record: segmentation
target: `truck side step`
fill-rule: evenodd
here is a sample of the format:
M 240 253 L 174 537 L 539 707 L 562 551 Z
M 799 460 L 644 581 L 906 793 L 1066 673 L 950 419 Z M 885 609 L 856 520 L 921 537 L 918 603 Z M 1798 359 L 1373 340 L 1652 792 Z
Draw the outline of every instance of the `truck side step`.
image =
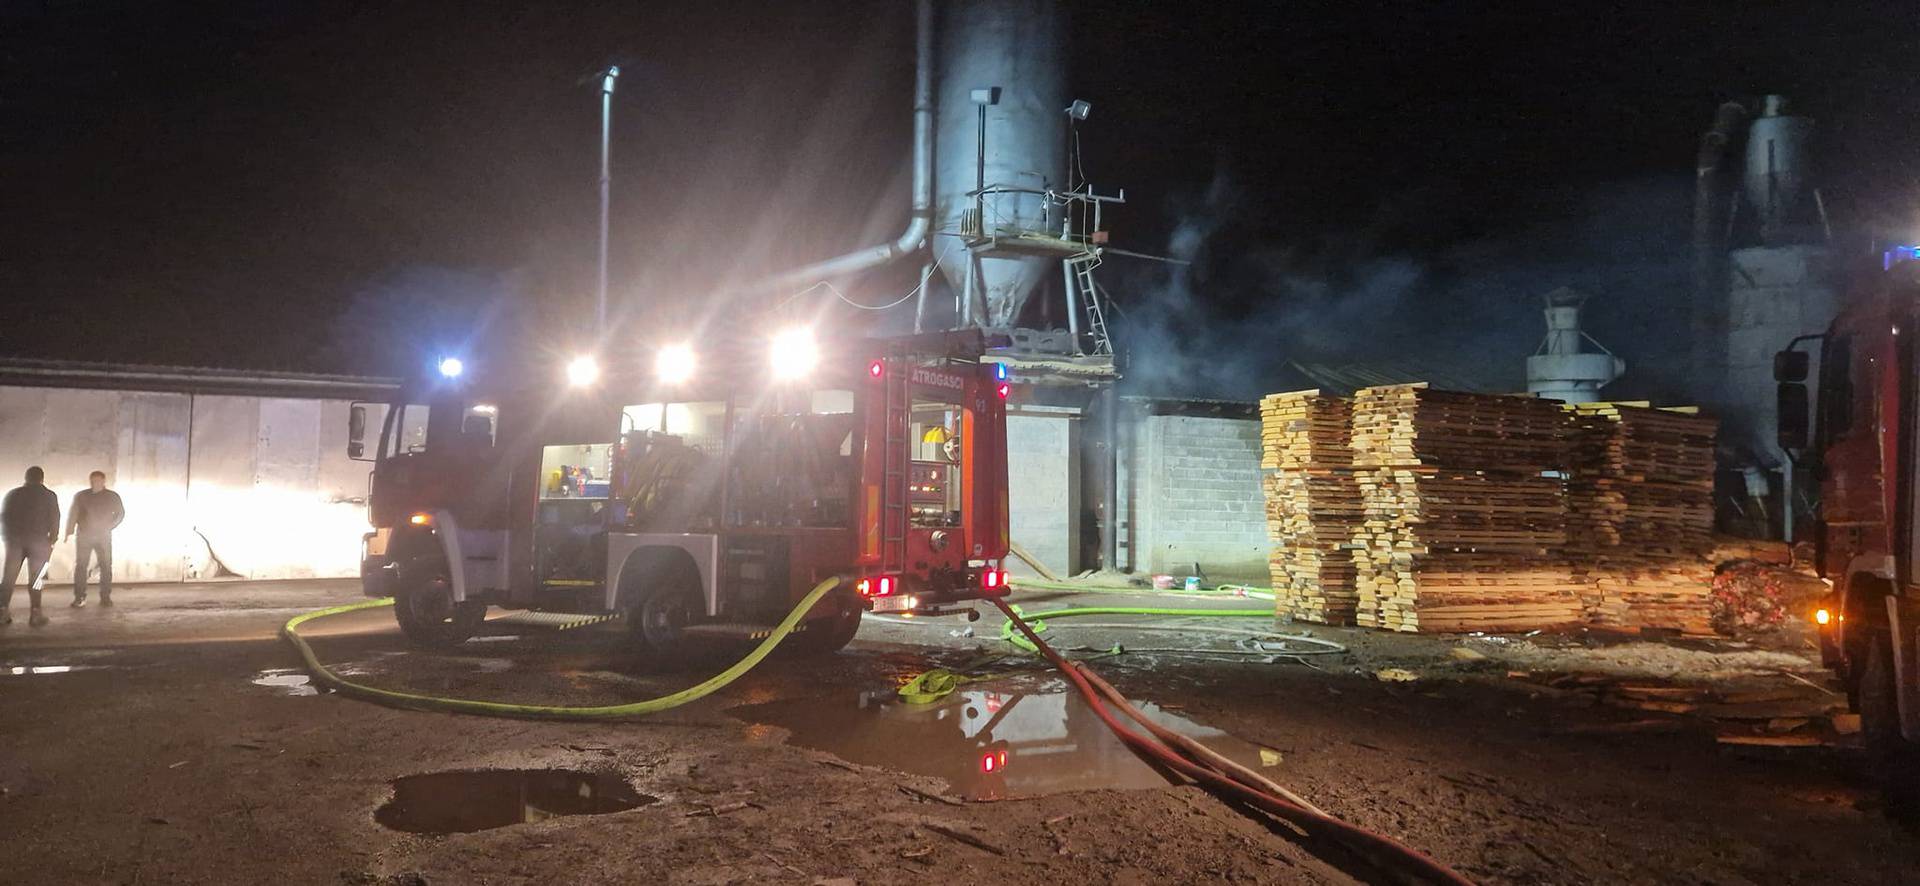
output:
M 487 626 L 506 626 L 563 631 L 617 620 L 624 617 L 624 613 L 598 614 L 586 614 L 519 610 L 486 620 Z
M 751 623 L 706 623 L 687 626 L 682 629 L 682 633 L 691 636 L 722 639 L 747 640 L 764 640 L 772 634 L 775 626 Z M 797 634 L 805 631 L 807 623 L 803 621 L 795 626 L 792 633 Z

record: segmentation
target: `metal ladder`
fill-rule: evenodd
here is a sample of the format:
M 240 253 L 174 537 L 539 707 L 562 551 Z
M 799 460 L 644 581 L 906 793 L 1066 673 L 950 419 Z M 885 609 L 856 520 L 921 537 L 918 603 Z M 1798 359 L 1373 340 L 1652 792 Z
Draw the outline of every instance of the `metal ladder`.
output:
M 881 516 L 881 570 L 891 575 L 904 572 L 906 565 L 906 543 L 908 524 L 908 472 L 911 456 L 909 436 L 911 405 L 910 372 L 907 360 L 894 357 L 885 368 L 884 396 L 885 400 L 885 417 Z
M 1112 346 L 1093 271 L 1102 262 L 1097 252 L 1087 252 L 1067 260 L 1072 270 L 1082 305 L 1087 316 L 1089 333 L 1093 342 L 1093 353 L 1097 355 L 1112 355 Z

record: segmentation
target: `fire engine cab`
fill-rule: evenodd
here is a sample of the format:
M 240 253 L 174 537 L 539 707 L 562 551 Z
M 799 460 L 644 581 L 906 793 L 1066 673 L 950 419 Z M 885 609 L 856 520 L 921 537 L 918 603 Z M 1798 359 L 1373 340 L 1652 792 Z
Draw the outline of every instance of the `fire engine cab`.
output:
M 1920 359 L 1914 341 L 1920 330 L 1920 247 L 1888 251 L 1880 267 L 1852 279 L 1843 309 L 1825 333 L 1797 339 L 1775 357 L 1780 443 L 1818 483 L 1818 514 L 1812 530 L 1819 572 L 1832 589 L 1815 614 L 1824 663 L 1834 669 L 1862 720 L 1863 736 L 1911 813 L 1920 806 L 1920 726 L 1920 485 Z M 1809 397 L 1810 373 L 1818 396 Z
M 819 581 L 838 576 L 844 580 L 803 619 L 789 644 L 829 652 L 851 641 L 866 610 L 926 615 L 973 612 L 968 602 L 1005 593 L 1008 534 L 1005 406 L 1009 388 L 1000 365 L 982 360 L 985 342 L 977 331 L 825 343 L 798 329 L 702 347 L 670 345 L 635 354 L 629 366 L 602 366 L 592 359 L 522 371 L 494 371 L 444 360 L 439 378 L 413 383 L 387 404 L 355 404 L 349 436 L 351 455 L 374 463 L 361 572 L 366 595 L 394 598 L 397 621 L 412 642 L 432 647 L 458 644 L 478 631 L 491 605 L 526 611 L 512 616 L 561 627 L 622 619 L 641 651 L 665 656 L 695 636 L 764 637 Z

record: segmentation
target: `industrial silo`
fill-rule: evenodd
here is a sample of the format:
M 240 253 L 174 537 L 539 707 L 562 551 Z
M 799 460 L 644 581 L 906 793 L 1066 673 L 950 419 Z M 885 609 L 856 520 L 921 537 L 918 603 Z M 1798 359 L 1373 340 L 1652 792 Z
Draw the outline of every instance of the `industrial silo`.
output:
M 1696 226 L 1729 231 L 1727 242 L 1699 244 L 1722 261 L 1703 286 L 1708 299 L 1699 344 L 1704 399 L 1720 417 L 1721 510 L 1747 519 L 1738 529 L 1777 531 L 1793 483 L 1787 474 L 1793 466 L 1776 444 L 1776 392 L 1772 372 L 1773 355 L 1799 336 L 1822 333 L 1837 312 L 1839 300 L 1824 208 L 1811 182 L 1814 120 L 1791 114 L 1782 96 L 1767 96 L 1752 104 L 1738 189 L 1720 218 L 1699 218 Z M 1702 163 L 1703 195 L 1712 170 Z
M 1044 192 L 1064 186 L 1067 144 L 1066 37 L 1063 17 L 1056 0 L 974 0 L 940 4 L 935 165 L 936 230 L 975 244 L 973 262 L 961 242 L 945 236 L 933 243 L 942 274 L 956 293 L 976 292 L 973 305 L 959 305 L 959 324 L 1003 328 L 1015 326 L 1038 286 L 1060 270 L 1060 254 L 1021 254 L 1017 241 L 1028 234 L 1058 233 L 1062 220 Z M 977 244 L 986 238 L 998 238 L 1010 248 L 980 249 Z

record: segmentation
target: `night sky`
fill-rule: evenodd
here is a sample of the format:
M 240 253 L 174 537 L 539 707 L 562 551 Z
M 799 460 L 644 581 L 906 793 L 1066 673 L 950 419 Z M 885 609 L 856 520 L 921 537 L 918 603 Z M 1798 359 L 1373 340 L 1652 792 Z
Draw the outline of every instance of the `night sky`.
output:
M 0 349 L 5 355 L 354 372 L 410 371 L 434 349 L 493 336 L 563 336 L 591 314 L 598 102 L 581 78 L 612 60 L 626 67 L 616 102 L 613 280 L 618 304 L 699 319 L 713 289 L 897 234 L 906 209 L 912 19 L 910 3 L 181 3 L 12 2 L 0 8 L 0 291 L 6 295 Z M 1083 129 L 1085 169 L 1104 193 L 1124 186 L 1131 203 L 1110 214 L 1117 246 L 1194 258 L 1192 270 L 1116 258 L 1107 275 L 1135 348 L 1135 382 L 1143 389 L 1216 396 L 1258 393 L 1280 360 L 1427 360 L 1512 381 L 1541 333 L 1536 297 L 1562 284 L 1593 291 L 1588 328 L 1638 368 L 1627 389 L 1661 392 L 1685 346 L 1687 242 L 1695 144 L 1720 100 L 1780 91 L 1821 123 L 1820 183 L 1847 250 L 1868 237 L 1912 235 L 1920 189 L 1920 27 L 1903 4 L 1501 4 L 1197 4 L 1072 2 L 1072 92 L 1095 106 Z M 890 302 L 913 284 L 911 268 L 854 280 L 849 297 Z

